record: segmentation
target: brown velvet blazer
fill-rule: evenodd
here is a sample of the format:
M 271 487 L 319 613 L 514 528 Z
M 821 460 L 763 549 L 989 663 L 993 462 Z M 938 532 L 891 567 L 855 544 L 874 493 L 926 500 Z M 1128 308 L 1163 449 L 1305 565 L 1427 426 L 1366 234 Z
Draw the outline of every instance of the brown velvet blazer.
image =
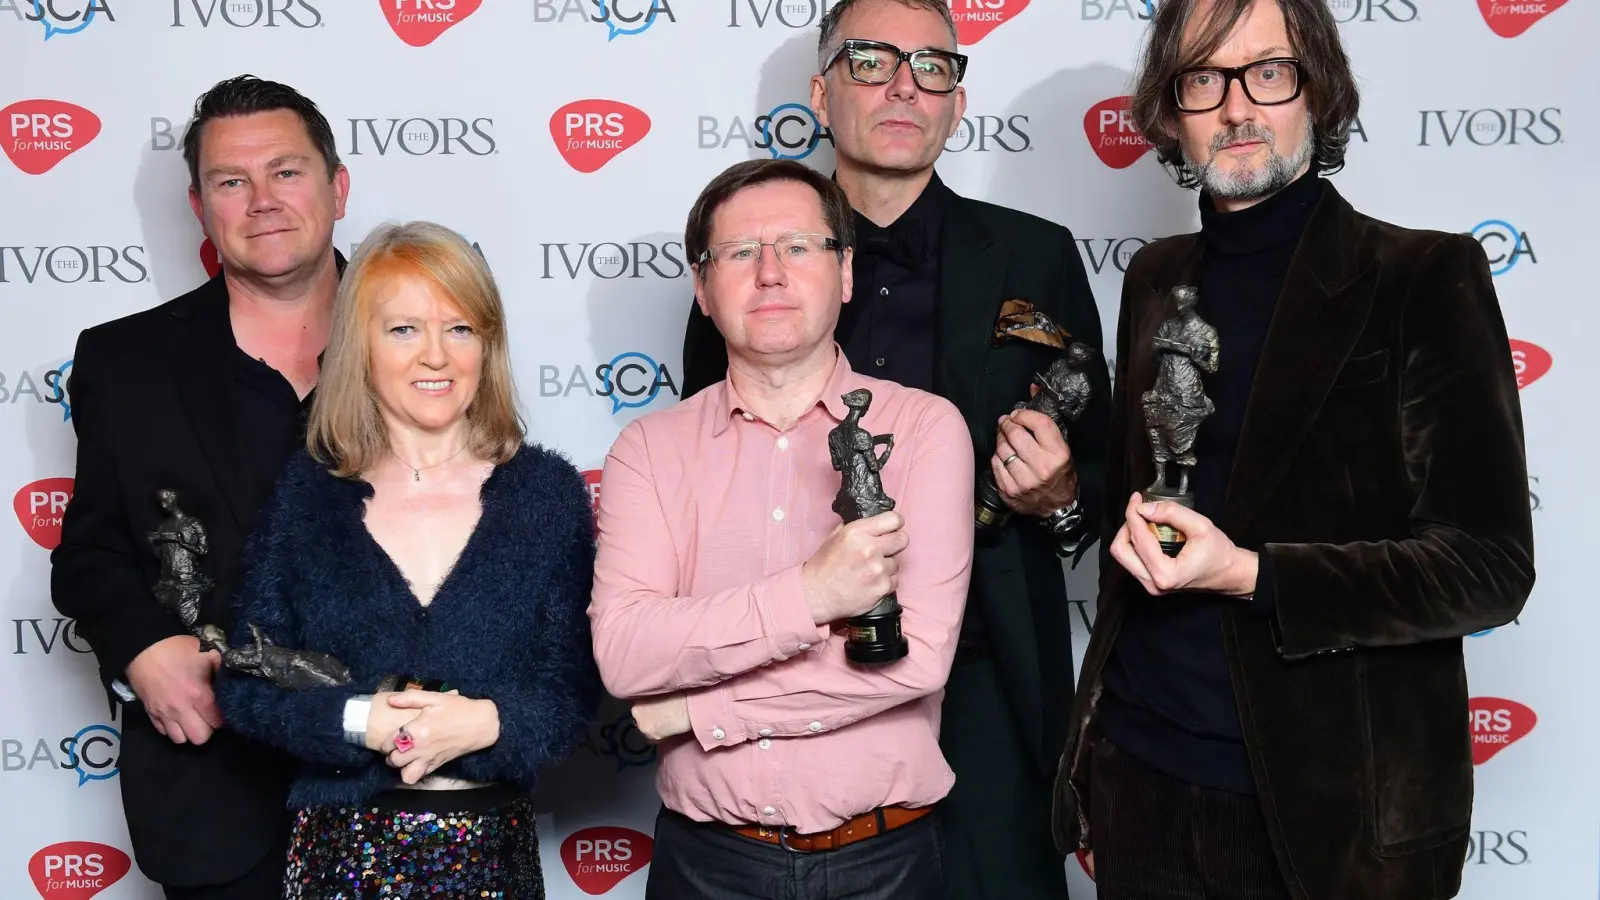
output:
M 1359 214 L 1329 184 L 1294 255 L 1256 373 L 1219 526 L 1236 544 L 1269 557 L 1276 607 L 1272 617 L 1253 616 L 1243 604 L 1224 613 L 1221 629 L 1252 771 L 1280 867 L 1296 900 L 1446 899 L 1458 893 L 1467 845 L 1474 786 L 1462 637 L 1516 618 L 1534 583 L 1532 529 L 1518 392 L 1506 333 L 1484 254 L 1468 236 L 1400 228 Z M 1144 589 L 1103 550 L 1121 524 L 1126 498 L 1154 478 L 1138 400 L 1156 378 L 1151 336 L 1175 310 L 1167 296 L 1173 284 L 1192 283 L 1202 244 L 1192 233 L 1141 248 L 1127 268 L 1118 323 L 1097 622 L 1085 658 L 1055 790 L 1055 839 L 1064 852 L 1093 847 L 1086 736 L 1094 734 L 1102 671 L 1129 604 L 1144 601 Z

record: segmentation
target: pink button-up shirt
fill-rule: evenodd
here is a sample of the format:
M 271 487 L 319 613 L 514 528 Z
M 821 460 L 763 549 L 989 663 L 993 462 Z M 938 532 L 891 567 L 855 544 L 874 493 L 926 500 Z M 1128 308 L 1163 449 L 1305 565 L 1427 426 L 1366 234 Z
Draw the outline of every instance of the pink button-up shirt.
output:
M 752 416 L 727 380 L 624 427 L 605 462 L 599 512 L 599 544 L 590 614 L 598 669 L 610 694 L 623 699 L 678 692 L 686 693 L 692 732 L 661 743 L 657 783 L 665 805 L 698 821 L 791 826 L 800 833 L 820 832 L 882 805 L 930 805 L 946 795 L 955 779 L 938 746 L 940 706 L 968 591 L 973 543 L 974 454 L 968 430 L 954 405 L 935 395 L 855 374 L 841 352 L 819 403 L 785 431 Z M 830 464 L 827 435 L 847 414 L 840 395 L 864 386 L 873 396 L 861 426 L 874 434 L 893 434 L 896 444 L 880 478 L 903 518 L 910 545 L 900 555 L 897 593 L 910 654 L 890 664 L 860 665 L 847 661 L 842 623 L 815 625 L 805 600 L 800 568 L 841 521 L 831 508 L 842 479 Z

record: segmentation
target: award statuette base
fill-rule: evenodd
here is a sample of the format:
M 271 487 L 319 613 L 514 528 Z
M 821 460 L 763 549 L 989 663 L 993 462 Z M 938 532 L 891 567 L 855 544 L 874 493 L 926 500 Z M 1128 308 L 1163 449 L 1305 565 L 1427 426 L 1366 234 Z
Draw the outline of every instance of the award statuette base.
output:
M 901 609 L 892 593 L 868 613 L 847 619 L 846 654 L 848 661 L 860 664 L 880 664 L 894 661 L 908 656 L 909 646 L 902 633 L 901 622 Z
M 1147 522 L 1151 531 L 1156 538 L 1163 552 L 1170 557 L 1177 557 L 1185 545 L 1187 539 L 1183 532 L 1169 525 Z M 1146 491 L 1141 491 L 1142 500 L 1146 502 L 1172 502 L 1191 510 L 1195 509 L 1193 494 L 1189 492 L 1180 493 L 1168 490 Z
M 985 477 L 980 480 L 975 508 L 975 523 L 978 530 L 986 535 L 1003 529 L 1012 517 L 1012 511 L 1004 502 L 994 481 L 993 474 L 985 473 Z

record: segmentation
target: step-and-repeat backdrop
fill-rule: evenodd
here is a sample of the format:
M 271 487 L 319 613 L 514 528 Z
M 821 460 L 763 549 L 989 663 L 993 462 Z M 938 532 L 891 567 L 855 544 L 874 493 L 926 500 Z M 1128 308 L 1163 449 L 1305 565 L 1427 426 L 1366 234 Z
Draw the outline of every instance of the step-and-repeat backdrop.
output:
M 792 158 L 831 172 L 832 145 L 807 104 L 821 0 L 0 0 L 0 318 L 0 493 L 13 497 L 16 521 L 0 538 L 0 896 L 155 900 L 160 894 L 131 867 L 117 784 L 120 716 L 109 713 L 87 645 L 49 602 L 48 562 L 75 474 L 69 358 L 80 329 L 176 297 L 207 277 L 204 237 L 188 208 L 180 139 L 195 97 L 219 79 L 246 72 L 294 84 L 325 110 L 352 178 L 349 212 L 335 236 L 347 252 L 378 222 L 423 218 L 453 226 L 479 245 L 506 295 L 520 396 L 535 438 L 560 447 L 595 479 L 609 445 L 626 421 L 676 402 L 684 316 L 692 300 L 681 232 L 690 203 L 710 177 L 741 158 Z M 1539 583 L 1521 620 L 1468 640 L 1478 784 L 1464 896 L 1478 900 L 1592 898 L 1600 878 L 1600 777 L 1593 768 L 1596 610 L 1581 544 L 1593 502 L 1595 296 L 1579 275 L 1584 216 L 1597 202 L 1594 129 L 1600 68 L 1587 37 L 1600 32 L 1593 0 L 1331 0 L 1365 93 L 1339 188 L 1364 212 L 1406 225 L 1475 234 L 1490 257 L 1520 379 L 1538 543 Z M 1154 0 L 952 0 L 969 66 L 969 110 L 939 166 L 956 191 L 1041 215 L 1072 228 L 1112 340 L 1122 270 L 1148 240 L 1198 227 L 1194 195 L 1172 185 L 1124 115 L 1131 70 Z M 652 849 L 654 751 L 610 701 L 571 760 L 544 780 L 539 827 L 552 898 L 641 898 Z M 1093 623 L 1092 565 L 1071 575 L 1079 657 Z M 1087 876 L 1069 860 L 1075 897 L 1093 896 Z

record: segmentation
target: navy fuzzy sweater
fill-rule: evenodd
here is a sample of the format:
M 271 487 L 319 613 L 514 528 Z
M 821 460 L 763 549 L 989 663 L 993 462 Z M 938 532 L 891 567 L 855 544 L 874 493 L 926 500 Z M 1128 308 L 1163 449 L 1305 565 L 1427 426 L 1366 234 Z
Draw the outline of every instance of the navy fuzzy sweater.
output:
M 402 782 L 379 754 L 344 741 L 341 718 L 346 699 L 373 691 L 384 676 L 397 673 L 447 681 L 464 696 L 494 700 L 501 723 L 497 744 L 452 761 L 436 771 L 441 776 L 533 786 L 540 769 L 565 757 L 579 741 L 600 697 L 586 611 L 592 584 L 594 536 L 589 490 L 573 465 L 552 451 L 528 445 L 490 475 L 481 489 L 482 515 L 460 556 L 428 607 L 420 606 L 399 569 L 369 534 L 363 520 L 372 487 L 364 481 L 337 479 L 302 450 L 289 461 L 246 547 L 230 645 L 250 643 L 247 622 L 254 622 L 278 645 L 330 652 L 350 668 L 353 684 L 288 692 L 263 680 L 222 669 L 217 678 L 217 699 L 231 729 L 289 752 L 304 762 L 288 800 L 291 808 L 356 804 Z

